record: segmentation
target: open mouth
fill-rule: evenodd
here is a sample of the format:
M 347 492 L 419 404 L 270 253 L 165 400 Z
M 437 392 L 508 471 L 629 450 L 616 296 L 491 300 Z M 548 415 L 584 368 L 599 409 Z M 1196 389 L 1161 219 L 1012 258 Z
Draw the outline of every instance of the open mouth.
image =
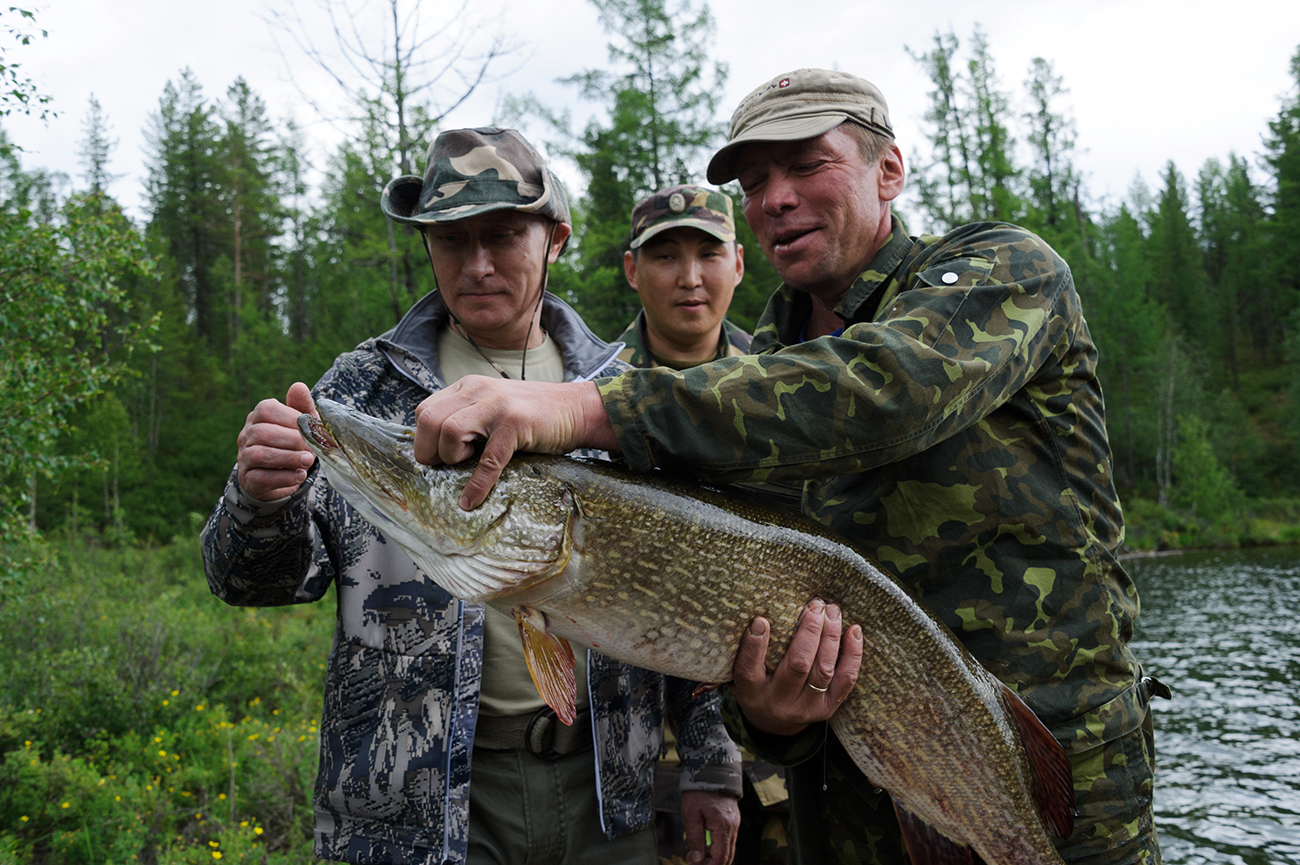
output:
M 809 229 L 799 229 L 785 230 L 776 234 L 774 238 L 773 248 L 775 252 L 780 253 L 785 252 L 798 245 L 800 241 L 812 235 L 816 230 L 814 227 Z

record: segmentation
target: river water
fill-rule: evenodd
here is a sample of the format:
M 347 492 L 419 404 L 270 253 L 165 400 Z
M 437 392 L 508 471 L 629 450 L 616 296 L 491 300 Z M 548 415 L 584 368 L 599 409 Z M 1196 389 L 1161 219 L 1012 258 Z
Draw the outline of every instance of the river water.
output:
M 1300 864 L 1300 548 L 1291 547 L 1133 559 L 1124 563 L 1139 589 L 1142 604 L 1133 645 L 1148 674 L 1157 676 L 1173 689 L 1173 700 L 1152 700 L 1157 736 L 1156 819 L 1166 865 L 1233 863 L 1244 865 Z

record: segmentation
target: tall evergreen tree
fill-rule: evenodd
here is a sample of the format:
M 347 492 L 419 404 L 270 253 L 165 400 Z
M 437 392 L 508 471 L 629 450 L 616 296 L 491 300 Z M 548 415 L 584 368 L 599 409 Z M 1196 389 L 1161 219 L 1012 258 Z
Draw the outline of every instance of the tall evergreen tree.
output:
M 1204 348 L 1216 344 L 1208 284 L 1202 264 L 1200 248 L 1189 214 L 1189 200 L 1185 180 L 1171 160 L 1162 174 L 1164 186 L 1159 195 L 1156 209 L 1151 215 L 1151 229 L 1149 243 L 1151 270 L 1151 295 L 1168 310 L 1179 333 L 1190 345 Z
M 1017 188 L 1020 171 L 1015 165 L 1013 136 L 1008 126 L 1010 99 L 1000 86 L 987 37 L 977 26 L 972 39 L 972 54 L 962 69 L 957 59 L 959 42 L 953 33 L 935 33 L 933 50 L 924 53 L 908 52 L 928 73 L 933 87 L 929 95 L 929 107 L 924 117 L 929 127 L 926 135 L 932 147 L 932 159 L 914 158 L 913 182 L 923 209 L 940 232 L 966 222 L 991 219 L 1016 220 L 1024 207 Z
M 146 184 L 147 208 L 150 215 L 150 231 L 160 239 L 176 265 L 175 274 L 188 307 L 187 313 L 199 338 L 212 344 L 219 344 L 217 330 L 222 327 L 215 308 L 221 303 L 215 292 L 213 269 L 220 250 L 221 206 L 219 195 L 221 167 L 218 151 L 219 130 L 213 116 L 214 108 L 203 98 L 202 87 L 191 70 L 185 69 L 178 83 L 167 82 L 157 113 L 152 114 L 147 139 L 151 149 Z
M 591 120 L 580 135 L 553 148 L 574 160 L 587 181 L 586 194 L 577 214 L 574 243 L 577 261 L 556 269 L 554 286 L 577 300 L 584 316 L 596 332 L 609 338 L 620 332 L 639 310 L 639 299 L 623 279 L 622 259 L 629 234 L 630 212 L 636 201 L 668 185 L 698 181 L 712 147 L 724 132 L 716 117 L 719 95 L 727 78 L 726 64 L 708 60 L 714 24 L 706 3 L 689 0 L 593 0 L 609 40 L 607 54 L 616 71 L 589 69 L 562 80 L 577 87 L 583 97 L 604 107 L 604 115 Z M 567 130 L 567 118 L 550 117 L 555 130 Z
M 89 107 L 83 125 L 83 136 L 79 149 L 79 156 L 85 170 L 83 176 L 90 196 L 99 197 L 107 196 L 107 186 L 121 175 L 111 174 L 108 168 L 112 153 L 118 142 L 110 138 L 111 130 L 109 122 L 97 98 L 92 94 L 89 99 Z
M 1022 203 L 1015 186 L 1020 173 L 1013 160 L 1014 139 L 1007 125 L 1010 99 L 999 83 L 987 36 L 976 26 L 972 40 L 973 54 L 967 65 L 971 112 L 975 120 L 976 169 L 971 185 L 975 191 L 971 202 L 977 219 L 1012 221 L 1017 219 L 1022 209 Z
M 1080 180 L 1073 162 L 1075 143 L 1074 122 L 1059 111 L 1058 100 L 1068 92 L 1061 77 L 1054 74 L 1052 63 L 1040 57 L 1031 61 L 1030 76 L 1026 84 L 1031 108 L 1021 116 L 1028 128 L 1026 138 L 1031 154 L 1031 161 L 1027 172 L 1030 207 L 1027 223 L 1036 226 L 1043 226 L 1058 234 L 1070 223 L 1078 224 L 1073 204 Z
M 1269 132 L 1265 139 L 1265 160 L 1272 173 L 1269 270 L 1276 280 L 1278 295 L 1277 319 L 1288 322 L 1294 332 L 1300 332 L 1300 49 L 1298 47 L 1289 64 L 1292 86 L 1275 118 L 1268 123 Z
M 1156 480 L 1156 397 L 1159 392 L 1160 347 L 1167 336 L 1167 317 L 1163 308 L 1149 294 L 1150 276 L 1145 237 L 1141 222 L 1124 203 L 1116 213 L 1102 222 L 1103 254 L 1107 277 L 1098 279 L 1086 312 L 1100 356 L 1100 373 L 1106 392 L 1111 444 L 1117 455 L 1117 476 L 1121 487 L 1130 492 Z
M 959 70 L 954 64 L 960 41 L 951 31 L 945 34 L 936 31 L 932 51 L 920 53 L 907 49 L 910 56 L 924 68 L 934 86 L 928 96 L 929 106 L 923 118 L 929 126 L 927 136 L 933 152 L 930 160 L 923 159 L 918 149 L 913 151 L 913 187 L 918 193 L 922 209 L 934 224 L 934 230 L 944 232 L 973 218 L 971 182 L 974 161 L 970 127 L 960 101 Z

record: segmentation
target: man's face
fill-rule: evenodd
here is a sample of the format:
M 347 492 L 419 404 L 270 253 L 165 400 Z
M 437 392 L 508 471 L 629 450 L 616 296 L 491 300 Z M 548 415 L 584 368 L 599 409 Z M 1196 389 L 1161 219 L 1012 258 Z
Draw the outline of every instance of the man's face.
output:
M 896 147 L 889 148 L 877 164 L 868 165 L 863 159 L 856 139 L 839 126 L 815 138 L 790 142 L 760 142 L 744 146 L 736 163 L 738 178 L 744 194 L 743 211 L 766 256 L 788 286 L 817 296 L 833 307 L 865 268 L 891 231 L 888 204 L 901 191 L 903 183 L 902 162 Z
M 544 259 L 554 262 L 570 228 L 536 215 L 509 211 L 497 211 L 453 222 L 425 227 L 426 241 L 442 298 L 465 330 L 479 344 L 489 348 L 523 349 L 541 290 Z M 548 235 L 553 225 L 555 230 L 548 249 Z
M 722 320 L 730 305 L 735 288 L 744 274 L 743 251 L 738 244 L 721 241 L 701 229 L 679 226 L 656 234 L 636 252 L 625 252 L 625 275 L 630 285 L 637 291 L 646 315 L 647 326 L 653 336 L 670 345 L 689 346 L 703 338 L 717 336 Z

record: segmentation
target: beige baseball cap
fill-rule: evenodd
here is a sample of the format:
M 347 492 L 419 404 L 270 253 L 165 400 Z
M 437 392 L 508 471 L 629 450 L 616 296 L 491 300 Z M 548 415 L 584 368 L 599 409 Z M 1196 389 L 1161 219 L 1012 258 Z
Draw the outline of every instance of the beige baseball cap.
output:
M 734 163 L 739 149 L 745 144 L 753 142 L 794 141 L 816 137 L 849 120 L 892 139 L 894 135 L 888 116 L 888 109 L 882 93 L 870 82 L 848 73 L 822 69 L 805 68 L 775 77 L 748 94 L 734 112 L 730 124 L 728 142 L 711 158 L 706 175 L 709 182 L 718 185 L 736 178 Z

